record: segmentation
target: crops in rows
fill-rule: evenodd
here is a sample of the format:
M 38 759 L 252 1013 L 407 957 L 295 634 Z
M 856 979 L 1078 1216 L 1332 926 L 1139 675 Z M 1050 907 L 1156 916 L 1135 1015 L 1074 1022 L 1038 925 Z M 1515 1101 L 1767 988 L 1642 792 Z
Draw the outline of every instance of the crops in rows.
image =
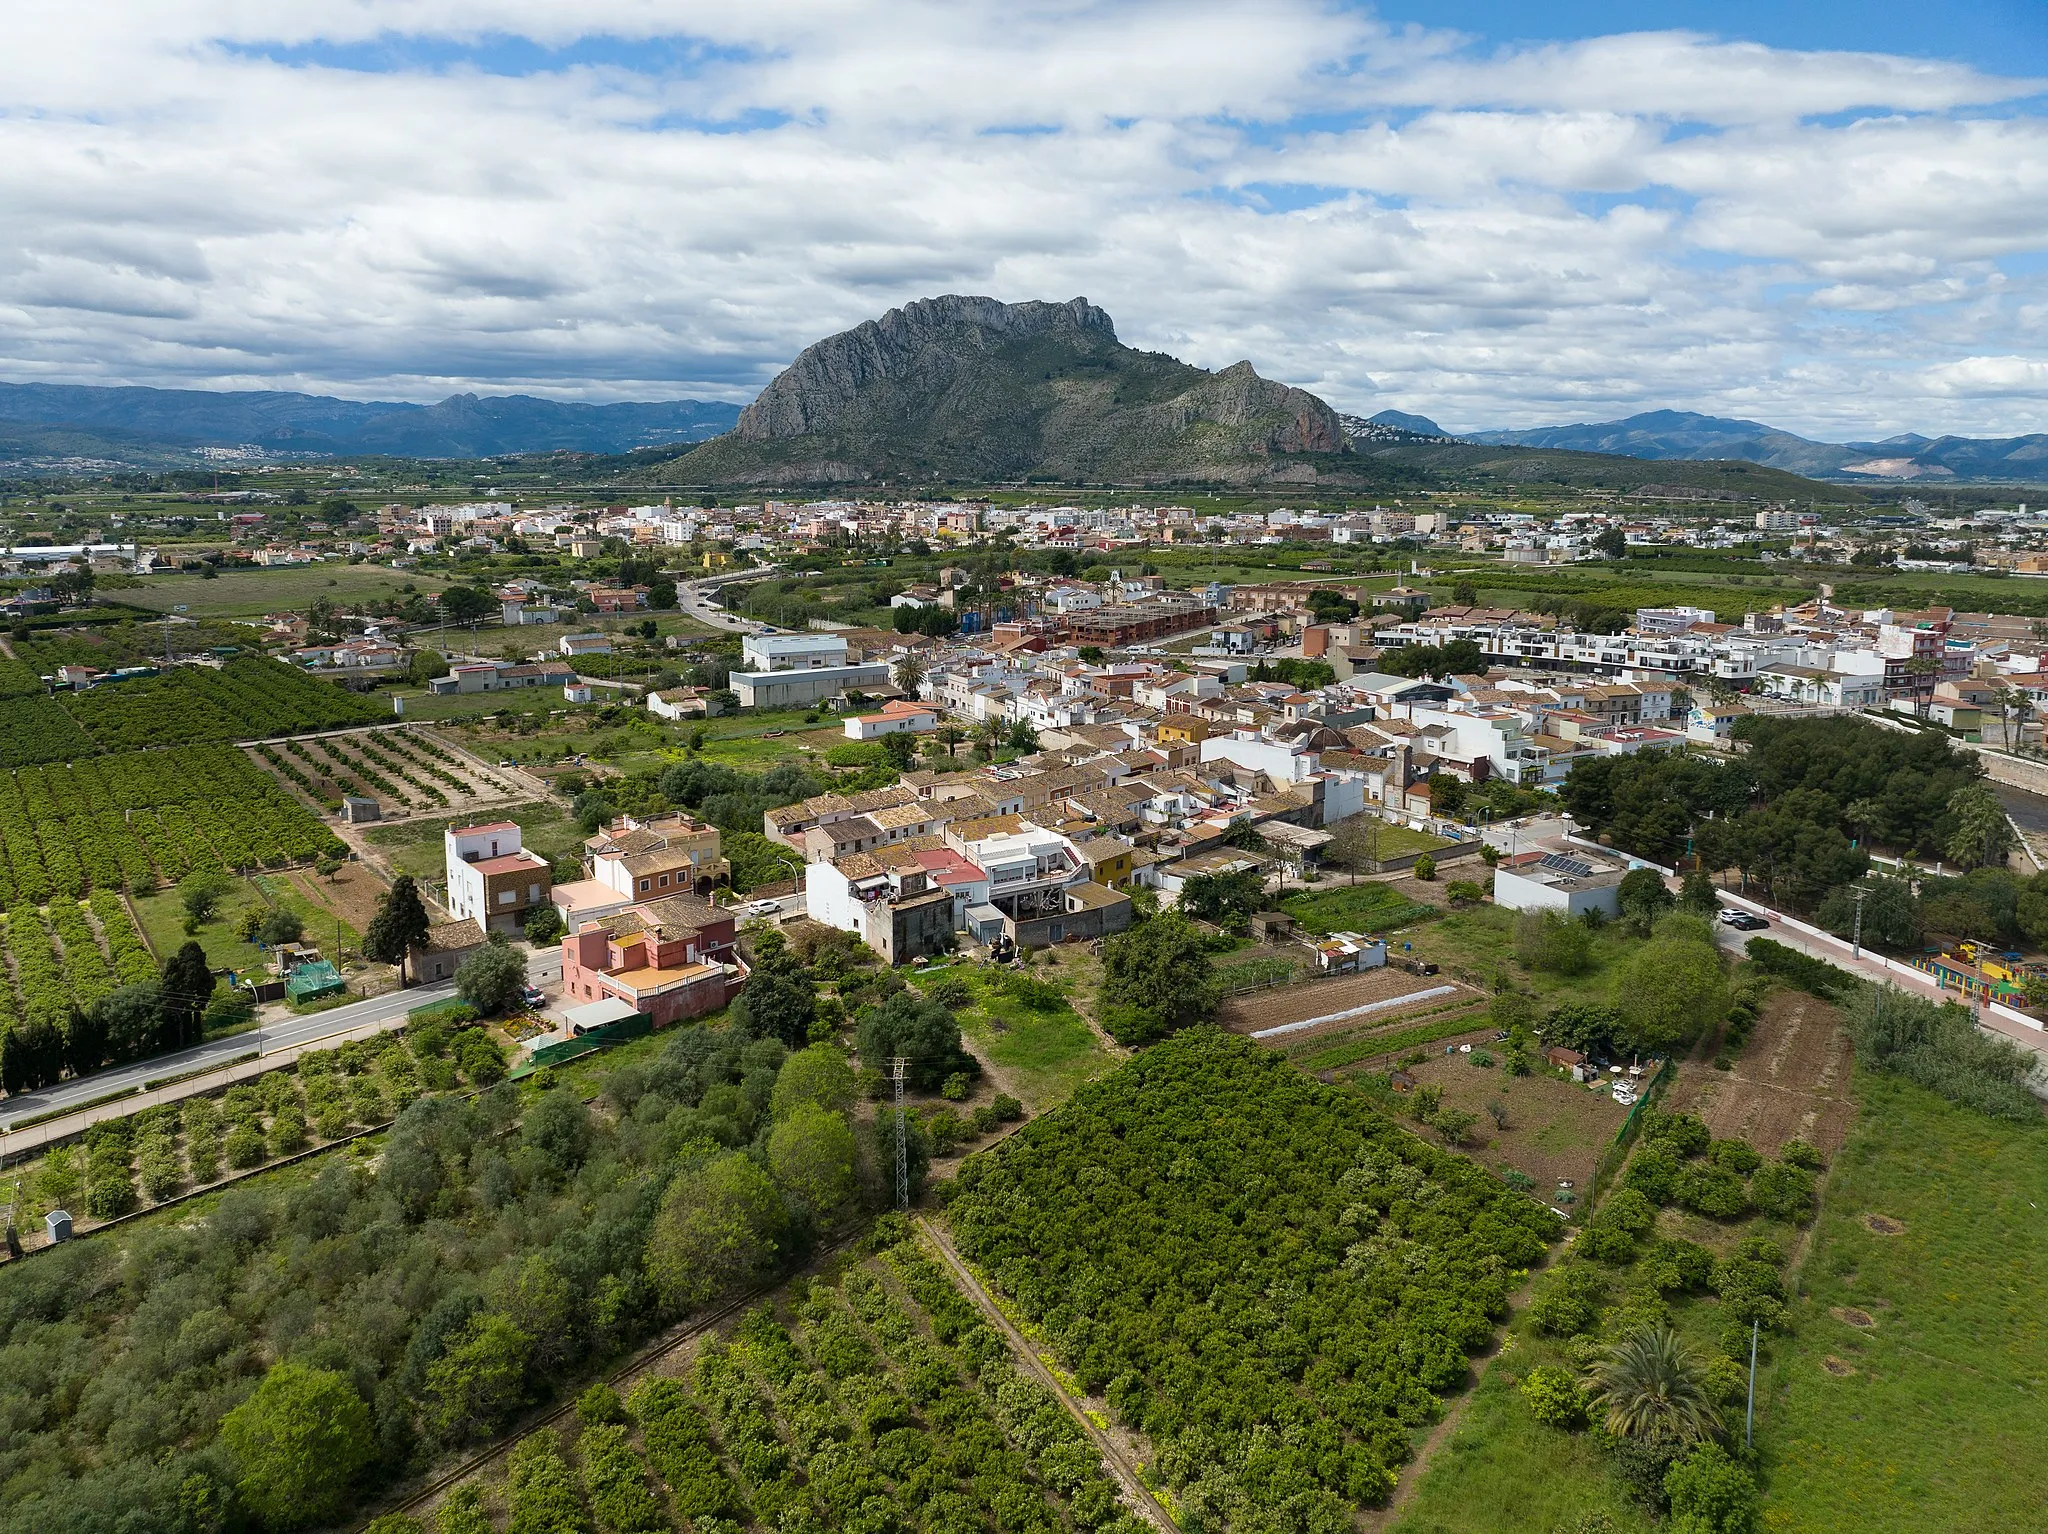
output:
M 843 1529 L 868 1534 L 1058 1534 L 1071 1530 L 1135 1534 L 1149 1527 L 1125 1510 L 1088 1437 L 1048 1391 L 1016 1370 L 1004 1343 L 916 1244 L 907 1242 L 830 1284 L 803 1291 L 787 1320 L 766 1306 L 749 1312 L 730 1341 L 706 1346 L 688 1379 L 644 1378 L 623 1403 L 602 1387 L 581 1399 L 581 1429 L 569 1444 L 552 1431 L 535 1434 L 513 1452 L 504 1481 L 487 1500 L 480 1486 L 456 1497 L 441 1523 L 444 1534 L 482 1527 L 484 1502 L 502 1499 L 522 1534 L 657 1534 L 672 1529 L 724 1534 L 751 1527 L 803 1534 Z
M 3 930 L 6 969 L 0 971 L 0 1032 L 17 1021 L 34 1019 L 60 1022 L 72 1006 L 88 1007 L 102 1000 L 119 986 L 153 980 L 158 972 L 128 912 L 115 895 L 96 893 L 89 905 L 56 898 L 45 912 L 24 903 L 8 909 Z
M 0 768 L 16 767 L 39 762 L 68 760 L 93 754 L 94 744 L 58 700 L 38 694 L 0 699 Z
M 1536 1263 L 1560 1230 L 1555 1217 L 1469 1162 L 1422 1144 L 1346 1090 L 1320 1084 L 1250 1042 L 1206 1030 L 1173 1038 L 1078 1093 L 1066 1107 L 963 1165 L 949 1216 L 961 1249 L 1045 1336 L 1062 1364 L 1125 1423 L 1151 1437 L 1159 1473 L 1201 1527 L 1344 1528 L 1352 1505 L 1384 1499 L 1418 1432 L 1442 1414 L 1441 1395 L 1467 1378 L 1467 1357 L 1487 1343 L 1521 1271 Z
M 385 715 L 375 704 L 277 661 L 253 656 L 230 660 L 223 668 L 179 667 L 155 677 L 113 684 L 66 697 L 65 704 L 100 751 L 124 751 L 155 745 L 221 741 L 293 734 L 377 721 Z
M 76 900 L 92 890 L 154 887 L 159 881 L 174 882 L 198 867 L 240 869 L 284 865 L 316 856 L 332 844 L 332 834 L 285 790 L 238 751 L 224 746 L 199 746 L 127 754 L 0 774 L 0 906 L 44 903 L 54 896 Z
M 365 1128 L 384 1124 L 421 1096 L 490 1085 L 504 1076 L 503 1055 L 479 1028 L 435 1025 L 412 1028 L 404 1039 L 388 1036 L 306 1054 L 291 1068 L 265 1074 L 216 1096 L 200 1096 L 106 1122 L 87 1132 L 83 1157 L 68 1148 L 50 1152 L 29 1168 L 24 1183 L 35 1208 L 68 1208 L 86 1224 L 110 1219 Z

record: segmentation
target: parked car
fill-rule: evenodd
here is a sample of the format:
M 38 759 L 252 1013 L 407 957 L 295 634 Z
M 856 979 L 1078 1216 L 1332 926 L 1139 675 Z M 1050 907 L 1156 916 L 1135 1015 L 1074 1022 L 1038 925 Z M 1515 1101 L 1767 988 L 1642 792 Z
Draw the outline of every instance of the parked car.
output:
M 539 988 L 529 985 L 522 989 L 522 1003 L 529 1008 L 542 1008 L 545 1004 L 545 995 Z
M 1753 931 L 1765 929 L 1770 925 L 1765 918 L 1738 909 L 1728 908 L 1722 910 L 1719 917 L 1721 922 L 1739 931 Z
M 781 908 L 779 901 L 771 899 L 763 899 L 749 903 L 745 909 L 747 914 L 754 916 L 766 916 L 778 913 Z

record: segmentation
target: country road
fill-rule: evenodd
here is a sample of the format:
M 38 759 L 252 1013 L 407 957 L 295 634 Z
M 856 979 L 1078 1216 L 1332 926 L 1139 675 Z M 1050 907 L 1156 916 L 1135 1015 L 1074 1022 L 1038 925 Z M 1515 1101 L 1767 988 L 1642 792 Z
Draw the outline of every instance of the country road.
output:
M 217 1038 L 188 1049 L 118 1066 L 81 1078 L 70 1079 L 49 1088 L 8 1097 L 0 1106 L 0 1134 L 28 1118 L 39 1118 L 142 1087 L 145 1082 L 201 1072 L 255 1052 L 278 1054 L 377 1023 L 399 1027 L 408 1011 L 455 995 L 452 982 L 395 991 L 312 1014 L 270 1021 L 255 1029 Z M 527 958 L 530 983 L 543 986 L 560 981 L 560 949 L 548 949 Z M 193 1091 L 206 1090 L 205 1083 L 194 1081 Z

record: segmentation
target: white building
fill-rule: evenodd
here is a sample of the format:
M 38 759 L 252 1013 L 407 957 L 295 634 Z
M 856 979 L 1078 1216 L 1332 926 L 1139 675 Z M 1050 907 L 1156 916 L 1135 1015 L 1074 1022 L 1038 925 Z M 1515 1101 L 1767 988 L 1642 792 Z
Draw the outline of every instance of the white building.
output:
M 892 700 L 879 712 L 848 717 L 843 723 L 844 733 L 849 740 L 866 741 L 893 734 L 934 732 L 938 725 L 937 711 L 928 706 Z
M 453 920 L 472 919 L 487 931 L 517 933 L 532 910 L 549 903 L 552 887 L 551 864 L 523 848 L 519 825 L 506 821 L 458 828 L 451 826 L 444 833 L 448 909 Z
M 844 639 L 834 633 L 748 635 L 743 642 L 743 659 L 748 669 L 730 673 L 729 684 L 744 708 L 800 707 L 835 697 L 851 688 L 887 686 L 891 668 L 884 662 L 850 663 Z
M 1533 851 L 1512 859 L 1503 859 L 1495 870 L 1493 896 L 1496 905 L 1513 910 L 1554 910 L 1568 917 L 1578 917 L 1594 909 L 1609 917 L 1619 916 L 1618 889 L 1628 866 L 1621 861 L 1569 845 L 1554 851 Z

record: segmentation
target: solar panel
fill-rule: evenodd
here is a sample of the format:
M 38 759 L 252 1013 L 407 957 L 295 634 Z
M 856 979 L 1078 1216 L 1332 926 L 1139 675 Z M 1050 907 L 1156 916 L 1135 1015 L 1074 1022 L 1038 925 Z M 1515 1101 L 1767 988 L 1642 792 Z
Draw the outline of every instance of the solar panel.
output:
M 1593 871 L 1592 865 L 1579 859 L 1556 853 L 1544 854 L 1540 861 L 1541 867 L 1566 876 L 1583 878 L 1590 876 Z

